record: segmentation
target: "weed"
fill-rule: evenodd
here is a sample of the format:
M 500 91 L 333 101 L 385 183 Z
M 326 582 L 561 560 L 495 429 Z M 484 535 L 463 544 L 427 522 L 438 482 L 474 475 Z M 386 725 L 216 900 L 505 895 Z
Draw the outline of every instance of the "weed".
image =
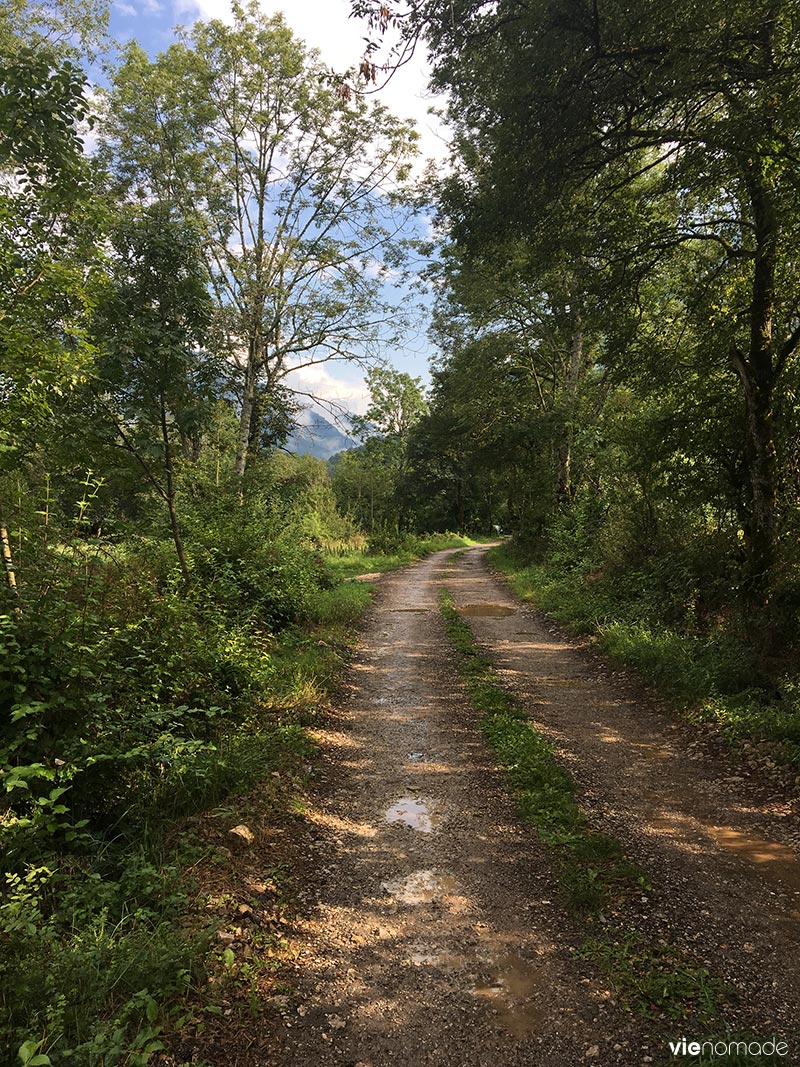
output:
M 672 946 L 655 942 L 636 933 L 630 933 L 618 939 L 611 936 L 593 937 L 586 940 L 577 955 L 599 964 L 608 975 L 621 1003 L 644 1018 L 655 1021 L 692 1019 L 693 1026 L 705 1027 L 715 1019 L 723 989 L 722 984 L 704 967 L 691 964 Z

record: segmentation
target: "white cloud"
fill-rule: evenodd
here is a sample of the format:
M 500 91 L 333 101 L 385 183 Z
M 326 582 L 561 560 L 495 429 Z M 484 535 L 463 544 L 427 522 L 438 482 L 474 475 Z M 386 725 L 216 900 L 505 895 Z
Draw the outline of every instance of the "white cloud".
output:
M 308 396 L 300 398 L 303 402 L 320 409 L 329 418 L 329 411 L 324 405 L 314 405 L 313 398 L 341 407 L 354 414 L 363 414 L 369 404 L 369 393 L 363 378 L 346 380 L 344 376 L 347 372 L 344 365 L 333 363 L 319 363 L 290 371 L 285 380 L 285 384 L 290 388 Z M 352 365 L 349 369 L 351 376 L 353 372 Z
M 114 7 L 122 15 L 130 17 L 136 16 L 138 13 L 137 9 L 132 5 L 122 0 L 116 0 Z
M 291 4 L 277 0 L 261 0 L 261 7 L 268 15 L 282 11 L 292 30 L 310 46 L 318 50 L 323 60 L 335 69 L 341 72 L 358 65 L 362 55 L 367 28 L 363 21 L 350 18 L 350 0 L 291 0 Z M 423 158 L 442 162 L 447 156 L 447 133 L 441 122 L 427 111 L 432 106 L 441 106 L 444 98 L 431 96 L 427 89 L 428 66 L 423 47 L 419 47 L 411 61 L 394 74 L 387 85 L 375 94 L 375 98 L 401 118 L 413 119 L 420 135 L 420 148 Z M 230 0 L 175 0 L 177 13 L 195 13 L 201 18 L 230 20 Z

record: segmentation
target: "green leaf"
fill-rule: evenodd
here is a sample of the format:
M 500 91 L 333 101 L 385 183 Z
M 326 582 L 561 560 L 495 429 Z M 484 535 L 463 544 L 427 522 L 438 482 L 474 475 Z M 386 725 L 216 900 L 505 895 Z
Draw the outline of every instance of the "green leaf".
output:
M 45 1054 L 37 1052 L 44 1042 L 40 1040 L 28 1039 L 19 1047 L 18 1055 L 24 1067 L 44 1067 L 51 1064 L 50 1058 Z

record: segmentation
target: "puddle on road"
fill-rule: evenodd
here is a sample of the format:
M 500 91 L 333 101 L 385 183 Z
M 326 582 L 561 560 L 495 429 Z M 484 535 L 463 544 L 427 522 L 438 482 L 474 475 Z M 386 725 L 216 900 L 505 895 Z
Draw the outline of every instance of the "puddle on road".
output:
M 520 1038 L 533 1031 L 542 1021 L 543 1013 L 538 1001 L 542 985 L 547 984 L 540 968 L 515 953 L 496 955 L 490 950 L 485 958 L 490 967 L 496 969 L 493 979 L 489 984 L 482 986 L 476 985 L 471 991 L 474 996 L 488 1001 L 494 1010 L 501 1025 L 515 1037 Z
M 457 894 L 458 890 L 457 882 L 452 876 L 439 873 L 432 869 L 417 871 L 408 876 L 385 881 L 381 883 L 382 889 L 401 903 L 412 905 L 418 905 L 432 902 L 445 896 Z
M 408 760 L 411 762 L 417 762 L 426 763 L 430 762 L 429 756 L 428 758 L 421 752 L 413 752 L 408 754 Z
M 462 606 L 457 609 L 460 614 L 469 617 L 504 617 L 516 614 L 518 609 L 497 603 L 480 603 L 478 604 L 470 604 Z
M 539 1002 L 541 991 L 548 984 L 541 968 L 516 953 L 508 952 L 504 945 L 484 944 L 456 953 L 429 943 L 420 942 L 413 946 L 409 954 L 410 962 L 417 966 L 433 967 L 446 972 L 463 972 L 464 988 L 471 995 L 489 1004 L 503 1028 L 520 1039 L 538 1027 L 544 1017 Z
M 409 958 L 412 963 L 418 966 L 430 966 L 449 971 L 462 970 L 468 966 L 468 957 L 462 953 L 457 953 L 438 949 L 431 945 L 425 944 L 418 944 L 410 951 Z
M 800 858 L 790 849 L 782 844 L 756 838 L 751 838 L 740 832 L 727 827 L 709 826 L 707 830 L 718 845 L 758 866 L 761 873 L 767 880 L 780 882 L 796 891 L 800 891 Z
M 441 822 L 441 816 L 433 810 L 434 802 L 425 798 L 410 796 L 404 796 L 389 808 L 384 817 L 385 821 L 389 823 L 400 823 L 422 833 L 431 833 Z

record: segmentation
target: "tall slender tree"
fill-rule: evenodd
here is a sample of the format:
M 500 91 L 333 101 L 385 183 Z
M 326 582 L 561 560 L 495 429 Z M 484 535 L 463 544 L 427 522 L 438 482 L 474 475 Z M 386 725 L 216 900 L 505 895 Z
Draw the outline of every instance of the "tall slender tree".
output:
M 142 211 L 126 211 L 111 235 L 114 251 L 107 280 L 101 285 L 94 317 L 94 332 L 99 352 L 94 390 L 100 419 L 108 425 L 166 506 L 174 545 L 184 582 L 189 585 L 191 575 L 177 509 L 176 463 L 182 437 L 200 422 L 201 413 L 215 398 L 215 363 L 202 349 L 211 316 L 211 299 L 207 289 L 207 276 L 199 251 L 199 236 L 190 224 L 173 216 L 169 208 L 156 204 Z
M 266 17 L 253 5 L 246 9 L 236 5 L 233 24 L 198 23 L 187 37 L 151 63 L 136 45 L 129 48 L 114 79 L 105 127 L 107 154 L 127 194 L 171 202 L 198 222 L 229 355 L 239 368 L 241 413 L 235 472 L 242 475 L 259 439 L 262 408 L 293 370 L 333 359 L 368 360 L 378 342 L 393 338 L 402 317 L 385 299 L 381 281 L 388 266 L 398 264 L 407 212 L 406 185 L 416 135 L 384 109 L 357 99 L 345 102 L 328 69 L 293 36 L 280 16 Z

